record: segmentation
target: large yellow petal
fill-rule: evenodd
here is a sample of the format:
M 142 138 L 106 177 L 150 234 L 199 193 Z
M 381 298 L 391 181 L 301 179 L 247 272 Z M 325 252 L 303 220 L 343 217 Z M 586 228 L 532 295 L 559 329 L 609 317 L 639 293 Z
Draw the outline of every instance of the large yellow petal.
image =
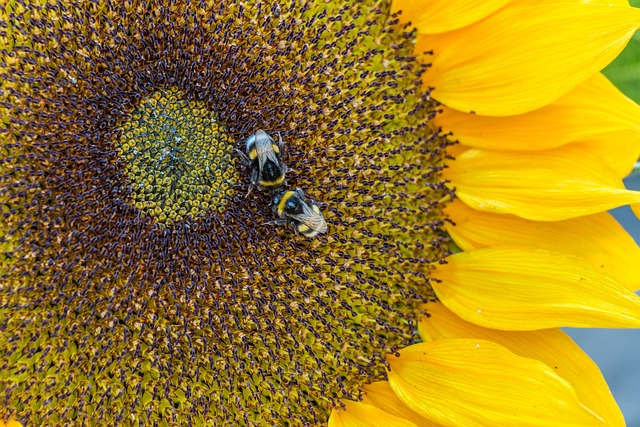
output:
M 486 18 L 465 28 L 441 34 L 418 36 L 415 51 L 419 53 L 432 51 L 433 55 L 424 58 L 432 64 L 424 75 L 425 84 L 434 88 L 431 95 L 443 104 L 460 111 L 492 116 L 508 116 L 535 110 L 559 98 L 603 68 L 620 53 L 640 23 L 640 10 L 628 7 L 558 1 L 541 4 L 514 1 Z
M 439 299 L 444 305 L 465 320 L 488 328 L 517 331 L 543 329 L 563 326 L 617 328 L 640 327 L 640 297 L 627 289 L 582 260 L 563 254 L 548 251 L 513 249 L 479 249 L 474 251 L 458 253 L 447 258 L 448 263 L 436 266 L 431 285 Z
M 605 211 L 623 205 L 640 202 L 640 193 L 624 189 L 622 181 L 604 162 L 579 147 L 567 146 L 554 149 L 524 153 L 488 151 L 471 149 L 461 154 L 443 171 L 443 175 L 456 190 L 456 195 L 468 205 L 478 210 L 500 213 L 510 213 L 524 218 L 542 221 L 556 221 Z
M 434 123 L 446 132 L 453 132 L 453 138 L 466 146 L 497 150 L 518 150 L 527 151 L 554 148 L 575 141 L 594 138 L 599 135 L 620 131 L 632 132 L 640 136 L 640 106 L 625 96 L 601 74 L 597 73 L 565 95 L 547 106 L 527 113 L 506 117 L 491 117 L 460 112 L 446 107 L 434 119 Z M 627 145 L 634 145 L 635 151 L 640 152 L 640 142 L 637 137 L 634 141 L 627 141 Z M 606 149 L 613 152 L 607 140 L 602 142 Z
M 495 343 L 478 339 L 451 339 L 413 345 L 399 351 L 400 357 L 386 356 L 390 366 L 388 376 L 391 387 L 399 398 L 416 412 L 445 426 L 502 426 L 564 426 L 601 425 L 601 420 L 579 402 L 570 384 L 555 373 L 552 368 L 539 361 L 518 356 Z
M 454 30 L 466 26 L 487 16 L 505 5 L 510 0 L 488 0 L 484 1 L 464 0 L 452 0 L 444 1 L 440 0 L 428 1 L 406 0 L 394 0 L 392 6 L 392 12 L 401 11 L 400 19 L 404 22 L 410 21 L 415 26 L 420 34 L 434 34 Z
M 332 410 L 328 423 L 328 427 L 377 427 L 381 426 L 398 427 L 416 427 L 416 424 L 402 418 L 394 416 L 374 406 L 358 402 L 344 400 L 345 409 L 341 408 L 336 408 Z
M 418 327 L 421 338 L 426 342 L 443 339 L 466 338 L 475 338 L 491 341 L 506 348 L 517 355 L 538 360 L 554 368 L 555 372 L 570 383 L 574 388 L 579 399 L 582 403 L 605 420 L 607 426 L 620 427 L 625 425 L 624 419 L 597 365 L 560 329 L 550 329 L 523 332 L 503 331 L 484 328 L 462 320 L 442 304 L 437 302 L 424 305 L 427 316 L 421 316 Z
M 435 427 L 439 425 L 419 415 L 404 404 L 395 394 L 391 388 L 388 381 L 379 381 L 374 383 L 363 386 L 363 403 L 377 407 L 392 415 L 409 420 L 419 427 Z
M 516 247 L 554 251 L 576 256 L 588 262 L 594 267 L 614 279 L 626 288 L 633 291 L 640 289 L 640 248 L 619 223 L 608 212 L 556 222 L 542 222 L 527 220 L 511 215 L 490 213 L 477 211 L 457 200 L 446 205 L 445 212 L 455 224 L 446 223 L 447 230 L 457 245 L 465 251 L 484 248 Z

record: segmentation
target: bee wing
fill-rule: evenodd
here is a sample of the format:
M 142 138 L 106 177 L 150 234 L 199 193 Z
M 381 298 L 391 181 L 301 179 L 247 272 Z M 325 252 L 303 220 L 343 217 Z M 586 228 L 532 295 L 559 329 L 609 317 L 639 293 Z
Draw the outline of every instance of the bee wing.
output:
M 281 164 L 280 163 L 276 154 L 273 149 L 272 144 L 272 139 L 268 136 L 264 138 L 256 138 L 255 143 L 255 147 L 260 167 L 270 160 L 277 165 Z
M 318 233 L 322 233 L 327 230 L 327 226 L 323 216 L 319 213 L 314 210 L 311 206 L 306 203 L 302 203 L 302 208 L 303 212 L 299 214 L 291 214 L 287 216 L 302 223 L 306 225 L 313 230 L 317 231 Z

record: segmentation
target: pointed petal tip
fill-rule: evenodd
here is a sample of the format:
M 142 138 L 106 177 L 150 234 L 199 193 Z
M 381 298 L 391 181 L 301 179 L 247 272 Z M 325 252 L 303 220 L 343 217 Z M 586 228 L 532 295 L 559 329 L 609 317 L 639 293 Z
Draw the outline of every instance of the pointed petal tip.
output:
M 425 342 L 443 339 L 474 338 L 490 341 L 502 346 L 517 355 L 538 360 L 554 368 L 555 372 L 570 383 L 574 388 L 580 401 L 594 412 L 598 414 L 606 421 L 606 425 L 614 427 L 625 427 L 625 422 L 623 416 L 609 389 L 598 367 L 566 333 L 557 328 L 523 332 L 503 331 L 481 327 L 461 319 L 439 302 L 431 302 L 420 307 L 426 315 L 420 317 L 418 325 L 420 336 Z
M 400 351 L 400 357 L 388 358 L 390 368 L 388 375 L 391 388 L 406 405 L 424 417 L 443 425 L 456 425 L 479 426 L 489 425 L 550 426 L 571 426 L 600 425 L 602 420 L 579 402 L 571 385 L 556 374 L 552 368 L 541 362 L 515 355 L 503 347 L 488 341 L 473 339 L 450 339 L 412 345 Z

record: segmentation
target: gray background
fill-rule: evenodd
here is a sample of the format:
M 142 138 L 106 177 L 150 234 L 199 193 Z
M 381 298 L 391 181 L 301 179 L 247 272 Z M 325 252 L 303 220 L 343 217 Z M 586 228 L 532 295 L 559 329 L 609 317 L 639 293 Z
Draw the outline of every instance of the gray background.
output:
M 565 330 L 590 357 L 597 363 L 609 385 L 612 392 L 625 417 L 628 427 L 640 427 L 640 365 L 639 361 L 640 347 L 640 329 L 580 329 L 566 328 Z M 615 209 L 612 213 L 640 245 L 640 220 L 634 215 L 629 207 Z M 627 188 L 640 190 L 640 175 L 636 175 L 625 180 Z

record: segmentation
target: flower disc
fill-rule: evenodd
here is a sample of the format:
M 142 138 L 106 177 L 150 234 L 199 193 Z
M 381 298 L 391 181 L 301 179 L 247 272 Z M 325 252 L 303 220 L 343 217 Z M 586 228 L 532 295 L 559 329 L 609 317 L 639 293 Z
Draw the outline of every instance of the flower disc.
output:
M 160 1 L 105 1 L 21 6 L 18 2 L 1 12 L 0 69 L 2 76 L 3 157 L 0 174 L 3 219 L 0 261 L 0 365 L 2 417 L 20 419 L 25 425 L 114 424 L 312 425 L 324 423 L 339 398 L 357 398 L 364 383 L 386 378 L 384 356 L 416 341 L 414 320 L 420 303 L 434 297 L 426 279 L 431 264 L 445 256 L 440 200 L 448 193 L 439 175 L 447 142 L 429 129 L 430 101 L 420 90 L 421 67 L 412 55 L 412 34 L 402 31 L 386 6 L 374 1 L 338 5 L 321 2 L 280 6 L 276 3 Z M 312 240 L 297 235 L 289 228 L 266 224 L 274 218 L 270 193 L 255 191 L 246 196 L 251 173 L 232 152 L 259 128 L 284 138 L 289 188 L 300 187 L 321 205 L 329 232 Z

